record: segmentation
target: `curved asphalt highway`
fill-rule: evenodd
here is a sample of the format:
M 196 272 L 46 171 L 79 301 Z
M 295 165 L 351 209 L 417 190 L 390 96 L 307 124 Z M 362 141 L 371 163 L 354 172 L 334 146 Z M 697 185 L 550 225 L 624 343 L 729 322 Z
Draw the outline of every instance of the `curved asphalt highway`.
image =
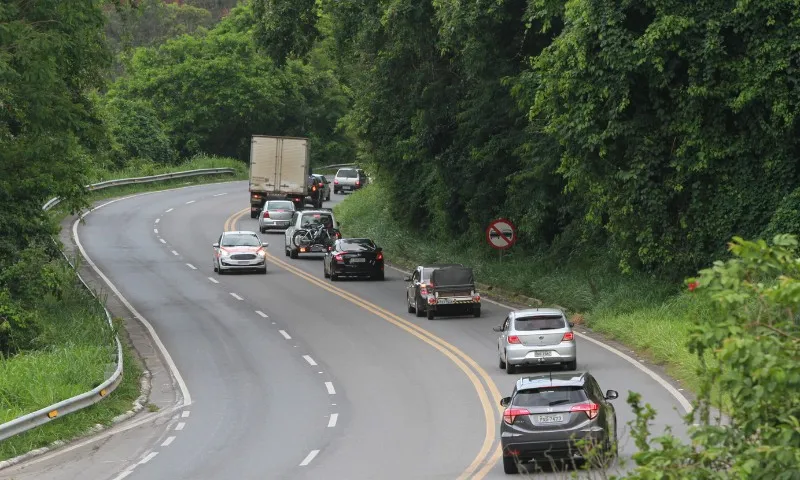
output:
M 313 258 L 291 260 L 283 255 L 283 233 L 260 235 L 271 244 L 268 275 L 246 274 L 219 276 L 211 268 L 211 246 L 225 226 L 257 231 L 256 222 L 241 212 L 248 204 L 247 182 L 234 182 L 141 195 L 110 204 L 89 214 L 78 230 L 81 242 L 92 260 L 152 325 L 169 352 L 190 393 L 193 402 L 154 435 L 141 436 L 135 450 L 142 455 L 132 458 L 133 439 L 125 456 L 100 446 L 91 463 L 109 463 L 108 479 L 350 478 L 505 478 L 498 460 L 499 397 L 509 394 L 515 379 L 497 368 L 494 326 L 502 322 L 507 309 L 497 304 L 485 303 L 482 318 L 446 317 L 431 321 L 405 313 L 403 273 L 388 268 L 385 282 L 352 281 L 332 282 L 323 278 L 321 260 Z M 579 339 L 579 369 L 591 369 L 605 389 L 618 389 L 621 398 L 616 401 L 622 458 L 628 458 L 636 449 L 625 435 L 625 424 L 634 417 L 624 402 L 628 390 L 637 391 L 659 411 L 656 434 L 667 424 L 681 430 L 682 405 L 659 382 L 618 355 L 594 343 Z M 329 206 L 342 198 L 334 195 Z

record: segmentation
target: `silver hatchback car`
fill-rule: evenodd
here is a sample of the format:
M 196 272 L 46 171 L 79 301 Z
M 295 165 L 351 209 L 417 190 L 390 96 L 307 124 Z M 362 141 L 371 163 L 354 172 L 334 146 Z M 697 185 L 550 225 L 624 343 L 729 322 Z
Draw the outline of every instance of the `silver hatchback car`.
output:
M 567 320 L 563 311 L 555 308 L 535 308 L 510 312 L 501 326 L 494 327 L 493 331 L 501 333 L 498 340 L 499 367 L 511 374 L 516 373 L 516 367 L 552 364 L 561 364 L 568 370 L 577 370 L 577 349 L 571 322 Z
M 270 200 L 265 203 L 262 211 L 259 216 L 258 220 L 260 233 L 265 233 L 269 229 L 285 229 L 289 227 L 292 216 L 295 210 L 294 202 L 287 200 Z

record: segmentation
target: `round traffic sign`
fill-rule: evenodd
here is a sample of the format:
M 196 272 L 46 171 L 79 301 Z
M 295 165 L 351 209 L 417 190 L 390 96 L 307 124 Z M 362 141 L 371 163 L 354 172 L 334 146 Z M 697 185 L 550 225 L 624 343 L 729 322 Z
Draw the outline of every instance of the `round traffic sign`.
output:
M 486 235 L 487 241 L 492 248 L 501 250 L 508 249 L 516 243 L 517 239 L 517 234 L 515 226 L 508 219 L 499 219 L 491 222 L 486 231 Z

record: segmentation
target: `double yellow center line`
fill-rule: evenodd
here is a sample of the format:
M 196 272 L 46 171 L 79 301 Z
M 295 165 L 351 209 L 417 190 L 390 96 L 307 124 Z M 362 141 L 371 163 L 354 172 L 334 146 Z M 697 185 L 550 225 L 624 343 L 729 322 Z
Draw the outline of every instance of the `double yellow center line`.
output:
M 501 397 L 499 390 L 486 371 L 479 366 L 473 359 L 452 344 L 411 322 L 366 300 L 343 289 L 334 286 L 268 253 L 265 257 L 271 262 L 295 275 L 364 309 L 405 331 L 429 345 L 444 355 L 463 371 L 476 390 L 484 413 L 486 426 L 484 439 L 480 451 L 474 460 L 458 478 L 460 479 L 471 478 L 479 479 L 484 477 L 495 464 L 501 455 L 500 447 L 491 450 L 497 438 L 496 428 L 498 420 L 495 414 L 495 406 Z M 238 221 L 251 210 L 246 208 L 229 216 L 224 225 L 225 231 L 235 230 Z

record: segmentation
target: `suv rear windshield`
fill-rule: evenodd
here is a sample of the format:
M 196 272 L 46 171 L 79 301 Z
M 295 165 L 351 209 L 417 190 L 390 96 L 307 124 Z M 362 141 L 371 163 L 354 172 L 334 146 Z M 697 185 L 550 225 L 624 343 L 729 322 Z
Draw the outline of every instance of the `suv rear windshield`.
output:
M 558 387 L 548 387 L 532 389 L 526 389 L 518 391 L 514 397 L 512 402 L 514 406 L 525 407 L 545 407 L 578 403 L 584 402 L 588 400 L 588 396 L 581 386 L 560 386 Z
M 531 331 L 542 330 L 561 329 L 566 327 L 564 319 L 561 315 L 536 315 L 538 316 L 517 317 L 514 321 L 514 329 L 521 331 Z
M 332 215 L 325 213 L 303 213 L 301 221 L 301 226 L 305 228 L 321 224 L 332 227 L 333 226 Z
M 266 207 L 265 205 L 265 210 L 276 210 L 280 209 L 292 211 L 294 210 L 294 204 L 290 201 L 268 201 Z
M 376 246 L 371 240 L 367 239 L 348 239 L 346 240 L 341 240 L 339 244 L 341 249 L 344 251 L 353 252 L 371 251 L 375 250 Z
M 349 178 L 354 178 L 358 176 L 358 174 L 356 170 L 350 169 L 342 169 L 337 172 L 336 176 L 338 177 Z
M 236 246 L 260 246 L 261 244 L 257 236 L 248 234 L 228 234 L 223 236 L 221 243 L 221 246 L 231 247 Z

